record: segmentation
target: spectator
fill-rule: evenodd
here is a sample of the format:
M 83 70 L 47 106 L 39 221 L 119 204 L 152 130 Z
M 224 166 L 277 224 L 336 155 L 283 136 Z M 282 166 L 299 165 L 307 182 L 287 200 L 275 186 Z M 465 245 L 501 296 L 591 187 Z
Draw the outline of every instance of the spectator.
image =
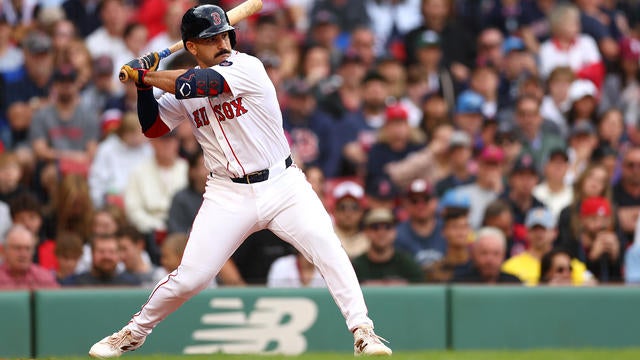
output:
M 0 76 L 9 77 L 18 74 L 24 63 L 24 57 L 23 52 L 12 42 L 12 26 L 8 21 L 5 14 L 1 14 L 0 19 Z
M 28 144 L 28 132 L 32 119 L 33 114 L 49 103 L 48 99 L 50 80 L 54 69 L 53 64 L 54 58 L 51 38 L 43 33 L 32 31 L 25 36 L 21 43 L 24 54 L 24 71 L 12 79 L 5 79 L 4 102 L 1 107 L 3 115 L 7 120 L 11 130 L 11 140 L 5 147 L 15 150 Z
M 396 228 L 395 248 L 412 256 L 415 262 L 419 264 L 424 270 L 443 257 L 446 250 L 446 241 L 442 234 L 442 223 L 436 216 L 436 212 L 438 204 L 438 200 L 429 184 L 420 178 L 412 182 L 408 188 L 403 200 L 403 206 L 406 210 L 408 214 L 408 219 L 399 223 Z
M 92 234 L 93 205 L 90 198 L 87 182 L 85 178 L 79 175 L 67 175 L 62 178 L 55 191 L 54 210 L 52 217 L 55 224 L 55 234 L 69 231 L 80 235 L 86 243 L 91 238 Z
M 470 71 L 469 70 L 475 56 L 473 46 L 461 46 L 458 44 L 473 44 L 473 38 L 461 24 L 457 24 L 452 13 L 451 15 L 451 0 L 422 0 L 420 9 L 423 17 L 423 23 L 419 26 L 409 32 L 405 37 L 407 57 L 410 60 L 415 58 L 415 46 L 417 37 L 426 30 L 431 30 L 436 32 L 440 36 L 443 47 L 443 64 L 450 70 L 453 77 L 456 82 L 463 83 L 468 79 Z
M 555 221 L 557 221 L 561 211 L 573 201 L 573 191 L 570 185 L 566 184 L 564 181 L 568 167 L 569 158 L 565 150 L 561 148 L 551 149 L 548 158 L 544 165 L 544 181 L 534 187 L 532 194 L 536 198 L 542 202 L 546 208 L 550 210 L 553 215 Z
M 625 242 L 632 242 L 634 233 L 640 212 L 640 147 L 631 147 L 622 155 L 622 171 L 620 180 L 613 186 L 612 199 L 616 209 L 616 217 L 619 222 L 620 227 L 625 236 Z
M 563 286 L 569 286 L 574 284 L 573 276 L 572 261 L 570 254 L 566 251 L 561 249 L 553 249 L 543 256 L 540 262 L 540 277 L 538 282 L 540 285 Z
M 469 85 L 470 85 L 470 89 L 478 93 L 483 99 L 482 114 L 485 119 L 495 119 L 498 109 L 498 93 L 499 77 L 496 69 L 490 66 L 477 66 L 472 70 Z
M 544 120 L 541 115 L 540 110 L 541 103 L 538 99 L 531 96 L 526 95 L 521 97 L 516 101 L 515 110 L 515 123 L 520 134 L 523 145 L 522 151 L 532 154 L 536 169 L 541 170 L 543 167 L 543 161 L 548 158 L 550 150 L 559 147 L 565 146 L 564 140 L 557 134 L 545 129 L 543 125 Z
M 100 27 L 101 21 L 99 14 L 101 8 L 94 3 L 81 0 L 66 0 L 61 3 L 66 15 L 66 18 L 72 21 L 78 28 L 80 34 L 79 35 L 84 38 Z
M 560 135 L 565 138 L 569 135 L 569 125 L 565 115 L 568 112 L 571 105 L 569 98 L 569 90 L 571 85 L 576 78 L 571 68 L 565 66 L 561 66 L 553 69 L 547 79 L 547 83 L 548 93 L 543 99 L 540 109 L 540 114 L 542 118 L 547 119 L 555 124 L 560 131 Z
M 97 115 L 95 109 L 90 109 L 80 102 L 80 96 L 79 89 L 75 83 L 78 73 L 70 67 L 57 68 L 53 76 L 52 91 L 54 95 L 53 104 L 46 107 L 34 114 L 33 121 L 29 130 L 29 140 L 32 145 L 35 156 L 42 166 L 40 182 L 44 188 L 48 188 L 59 170 L 63 174 L 75 173 L 86 176 L 96 148 L 99 135 Z
M 594 38 L 598 45 L 600 52 L 606 60 L 613 61 L 617 59 L 619 54 L 619 50 L 618 41 L 621 36 L 621 31 L 618 26 L 618 22 L 613 11 L 604 10 L 603 1 L 577 0 L 575 2 L 580 10 L 580 19 L 582 32 Z
M 594 127 L 588 122 L 581 122 L 574 125 L 571 129 L 568 143 L 569 147 L 567 151 L 569 158 L 569 167 L 565 179 L 565 183 L 572 184 L 588 166 L 592 157 L 594 151 L 598 145 L 598 139 Z M 612 174 L 608 174 L 609 178 Z
M 395 56 L 401 56 L 405 53 L 402 38 L 411 30 L 421 25 L 422 19 L 422 14 L 418 11 L 422 0 L 406 0 L 401 2 L 389 2 L 365 1 L 365 5 L 370 22 L 369 26 L 374 32 L 376 36 L 376 53 L 381 56 L 386 50 Z
M 523 232 L 524 228 L 515 226 L 514 215 L 511 210 L 511 206 L 504 199 L 496 199 L 488 204 L 485 210 L 482 222 L 482 227 L 491 227 L 499 229 L 502 232 L 506 239 L 507 244 L 506 253 L 506 259 L 524 252 L 527 246 L 525 237 Z
M 625 126 L 632 134 L 638 134 L 638 118 L 640 115 L 640 33 L 637 36 L 624 39 L 621 44 L 620 65 L 620 72 L 608 72 L 603 88 L 599 106 L 600 112 L 613 108 L 619 108 L 623 113 Z
M 410 154 L 418 151 L 422 148 L 422 144 L 417 141 L 408 122 L 408 113 L 405 107 L 399 104 L 388 105 L 385 111 L 385 121 L 379 133 L 378 140 L 374 143 L 369 151 L 366 170 L 365 187 L 369 187 L 383 179 L 391 180 L 391 176 L 386 168 L 389 164 L 402 161 Z M 394 186 L 403 186 L 394 182 Z
M 359 111 L 361 105 L 362 99 L 361 87 L 367 71 L 366 65 L 361 57 L 353 51 L 347 51 L 342 57 L 334 75 L 330 77 L 330 81 L 326 82 L 320 90 L 319 107 L 332 116 L 334 120 L 340 123 L 344 121 L 349 122 L 353 112 Z
M 106 55 L 101 55 L 92 60 L 91 73 L 87 74 L 89 78 L 87 83 L 83 83 L 80 79 L 82 75 L 78 73 L 79 81 L 82 85 L 81 101 L 99 114 L 101 119 L 100 128 L 100 139 L 104 139 L 116 129 L 120 123 L 123 114 L 118 111 L 116 115 L 113 110 L 109 113 L 105 114 L 107 103 L 112 97 L 117 95 L 117 90 L 120 88 L 114 84 L 114 80 L 112 76 L 114 65 L 110 57 Z M 85 49 L 89 57 L 88 51 Z
M 575 257 L 586 263 L 587 268 L 602 283 L 622 281 L 622 276 L 621 268 L 623 256 L 622 252 L 626 244 L 618 235 L 615 230 L 615 225 L 611 205 L 608 199 L 601 197 L 588 197 L 582 200 L 580 207 L 579 230 L 578 236 L 564 243 L 565 248 Z
M 187 159 L 189 168 L 188 171 L 188 183 L 187 187 L 177 192 L 172 198 L 167 220 L 167 231 L 170 233 L 183 233 L 188 234 L 194 219 L 202 203 L 204 193 L 209 173 L 205 165 L 202 151 L 198 151 L 197 153 L 193 154 Z
M 412 62 L 416 63 L 410 68 L 420 79 L 427 79 L 425 86 L 427 87 L 426 94 L 436 94 L 453 102 L 457 91 L 456 85 L 449 70 L 443 65 L 441 60 L 443 55 L 441 39 L 437 32 L 431 30 L 427 30 L 416 36 L 417 44 L 415 45 L 416 59 L 408 59 Z
M 311 64 L 310 60 L 314 57 L 313 53 L 322 58 L 321 66 L 310 72 L 306 71 L 305 80 L 309 85 L 315 86 L 317 82 L 325 79 L 329 76 L 331 69 L 335 67 L 340 60 L 341 51 L 337 46 L 337 38 L 340 34 L 340 29 L 338 26 L 336 17 L 331 13 L 326 11 L 322 11 L 315 14 L 312 19 L 311 26 L 308 32 L 307 47 L 305 54 L 303 55 L 302 66 L 306 67 Z
M 312 2 L 311 17 L 316 14 L 323 11 L 327 11 L 334 15 L 341 31 L 349 32 L 355 28 L 368 25 L 369 23 L 368 15 L 363 2 L 355 2 L 349 1 L 345 2 L 338 0 L 331 0 L 327 1 L 316 1 Z
M 527 51 L 525 43 L 518 37 L 512 36 L 506 39 L 502 47 L 504 59 L 501 66 L 497 67 L 500 75 L 500 82 L 498 90 L 499 94 L 498 102 L 499 106 L 498 113 L 496 117 L 500 122 L 510 122 L 513 115 L 513 107 L 518 97 L 528 93 L 526 86 L 531 85 L 529 79 L 537 79 L 538 70 L 535 55 Z
M 437 182 L 435 189 L 437 197 L 443 196 L 447 190 L 460 186 L 469 184 L 475 181 L 476 177 L 472 174 L 471 169 L 470 162 L 472 158 L 472 145 L 471 138 L 464 132 L 458 130 L 453 132 L 451 135 L 447 151 L 450 170 L 451 174 Z
M 459 283 L 507 284 L 519 284 L 520 280 L 514 276 L 501 271 L 501 267 L 505 257 L 506 247 L 506 239 L 500 230 L 492 227 L 486 227 L 479 230 L 476 234 L 476 240 L 473 244 L 471 251 L 471 258 L 472 264 L 468 272 L 454 277 L 452 282 Z
M 568 109 L 566 115 L 567 122 L 569 126 L 574 126 L 581 122 L 586 122 L 595 125 L 597 122 L 598 98 L 597 100 L 598 90 L 592 81 L 584 79 L 576 79 L 571 84 L 568 91 L 568 95 L 567 99 L 568 103 Z
M 315 266 L 300 253 L 283 256 L 277 259 L 271 265 L 267 278 L 267 287 L 276 288 L 290 288 L 313 287 L 326 287 L 325 281 L 320 273 Z
M 542 207 L 537 207 L 532 209 L 527 213 L 527 217 L 525 223 L 527 233 L 526 238 L 529 245 L 528 249 L 524 252 L 509 259 L 503 264 L 502 271 L 516 276 L 527 285 L 536 285 L 539 281 L 541 269 L 541 261 L 544 256 L 552 250 L 553 242 L 556 236 L 555 222 L 553 218 L 553 214 L 548 210 Z M 571 272 L 574 285 L 581 285 L 592 276 L 588 273 L 584 264 L 576 259 L 571 260 Z
M 469 249 L 473 234 L 468 219 L 468 207 L 464 208 L 458 204 L 447 204 L 447 207 L 443 214 L 443 224 L 442 234 L 446 241 L 446 250 L 443 258 L 435 262 L 425 269 L 425 273 L 427 282 L 449 282 L 455 277 L 469 271 L 470 263 L 470 253 Z M 446 194 L 452 194 L 456 191 L 451 191 Z
M 533 190 L 538 182 L 538 174 L 534 160 L 531 154 L 525 152 L 519 157 L 514 165 L 508 178 L 508 190 L 500 197 L 510 205 L 514 218 L 514 226 L 524 226 L 526 214 L 533 208 L 545 206 L 533 194 Z
M 555 243 L 556 246 L 565 243 L 571 239 L 578 237 L 579 231 L 580 206 L 583 199 L 589 197 L 599 197 L 612 198 L 608 172 L 602 164 L 590 164 L 582 173 L 573 184 L 573 199 L 572 203 L 561 211 L 558 222 L 558 238 Z
M 9 219 L 15 225 L 21 225 L 30 231 L 36 240 L 34 259 L 39 265 L 49 270 L 53 270 L 57 267 L 57 263 L 54 257 L 55 239 L 49 238 L 50 234 L 47 234 L 47 228 L 51 226 L 48 220 L 43 215 L 42 205 L 39 199 L 29 191 L 18 194 L 10 200 L 9 205 L 11 215 Z
M 40 288 L 56 288 L 59 287 L 51 272 L 33 263 L 32 261 L 36 246 L 36 239 L 28 229 L 21 225 L 15 225 L 8 230 L 4 238 L 2 250 L 4 261 L 0 266 L 0 289 L 27 289 L 34 290 Z
M 8 151 L 0 153 L 0 201 L 7 202 L 13 197 L 23 192 L 28 191 L 24 185 L 21 182 L 23 172 L 17 155 Z
M 151 263 L 145 249 L 145 239 L 134 227 L 126 226 L 118 230 L 116 236 L 118 243 L 118 251 L 126 272 L 138 278 L 141 285 L 148 287 L 153 287 L 156 283 L 152 281 L 155 277 L 156 268 Z
M 483 113 L 483 109 L 485 102 L 484 98 L 479 94 L 472 90 L 466 90 L 459 95 L 456 102 L 455 115 L 453 121 L 454 125 L 459 129 L 465 132 L 473 139 L 474 147 L 480 136 L 484 120 Z
M 178 268 L 188 241 L 188 237 L 186 234 L 178 233 L 169 233 L 161 246 L 161 256 L 160 260 L 161 266 L 154 274 L 154 279 L 156 283 L 169 274 Z
M 92 239 L 91 243 L 92 265 L 90 270 L 79 274 L 75 274 L 61 281 L 63 286 L 140 286 L 140 280 L 133 275 L 127 272 L 117 272 L 117 266 L 120 259 L 118 251 L 118 241 L 116 235 L 97 236 Z
M 471 199 L 471 205 L 469 218 L 472 228 L 476 229 L 480 228 L 486 206 L 503 192 L 502 169 L 504 162 L 504 152 L 499 148 L 493 145 L 489 145 L 483 149 L 479 156 L 477 178 L 473 183 L 457 187 L 456 189 L 466 194 Z
M 283 127 L 290 137 L 292 151 L 296 161 L 304 166 L 315 165 L 319 166 L 327 177 L 333 177 L 337 174 L 340 157 L 340 153 L 336 145 L 336 138 L 335 127 L 332 119 L 317 106 L 317 102 L 312 93 L 312 88 L 301 79 L 296 79 L 289 83 L 287 88 L 288 98 L 283 113 Z
M 332 193 L 335 205 L 333 213 L 334 225 L 334 230 L 338 236 L 348 256 L 352 259 L 365 253 L 369 247 L 369 241 L 361 230 L 360 225 L 364 212 L 363 206 L 364 196 L 364 189 L 358 184 L 352 181 L 343 181 L 335 187 Z
M 261 230 L 249 235 L 232 256 L 231 261 L 227 262 L 226 266 L 237 269 L 238 275 L 231 271 L 230 280 L 233 284 L 241 284 L 262 285 L 266 285 L 269 270 L 273 262 L 280 257 L 296 253 L 295 248 L 282 240 L 270 230 Z M 219 276 L 223 278 L 225 269 L 224 266 Z M 223 279 L 224 284 L 230 283 Z
M 614 107 L 602 113 L 597 122 L 597 131 L 601 146 L 607 146 L 617 151 L 624 151 L 629 145 L 627 134 L 625 134 L 625 127 L 623 114 L 619 109 Z
M 365 216 L 363 220 L 364 231 L 371 244 L 369 250 L 364 254 L 356 258 L 352 262 L 360 284 L 397 285 L 422 282 L 424 277 L 420 266 L 414 262 L 411 256 L 395 249 L 394 244 L 396 237 L 396 220 L 390 209 L 378 208 L 370 210 Z
M 63 233 L 57 237 L 55 245 L 55 252 L 54 252 L 58 266 L 55 272 L 56 279 L 58 283 L 62 283 L 63 280 L 73 275 L 76 271 L 77 266 L 83 254 L 83 247 L 84 245 L 82 240 L 78 235 L 71 233 Z
M 363 62 L 367 70 L 373 69 L 376 59 L 378 55 L 376 45 L 376 38 L 372 29 L 367 26 L 357 26 L 351 32 L 350 41 L 346 52 L 352 52 L 359 56 Z
M 493 66 L 497 68 L 501 68 L 504 60 L 504 54 L 509 52 L 503 51 L 504 41 L 505 41 L 503 33 L 497 27 L 486 27 L 477 35 L 477 49 L 476 64 L 480 64 L 484 65 Z
M 166 223 L 172 198 L 180 190 L 187 186 L 188 176 L 188 166 L 186 161 L 178 157 L 178 141 L 175 130 L 161 137 L 150 140 L 154 151 L 154 157 L 140 164 L 134 169 L 129 178 L 124 193 L 125 212 L 130 223 L 135 225 L 137 230 L 153 241 L 148 241 L 148 244 L 161 243 L 162 239 L 166 233 Z M 156 258 L 158 250 L 147 247 L 152 259 Z
M 167 48 L 179 40 L 181 40 L 180 25 L 185 9 L 182 3 L 177 2 L 175 3 L 169 3 L 164 16 L 165 30 L 153 35 L 151 30 L 150 33 L 150 37 L 145 50 L 143 53 L 147 53 Z M 178 52 L 170 55 L 159 64 L 158 70 L 166 70 L 168 62 L 169 63 L 178 56 Z M 152 4 L 153 0 L 146 3 Z
M 107 202 L 120 204 L 124 202 L 123 195 L 130 176 L 135 168 L 146 162 L 151 161 L 153 154 L 152 146 L 142 133 L 137 114 L 130 112 L 125 114 L 120 124 L 114 134 L 109 136 L 98 145 L 95 156 L 89 169 L 88 178 L 93 204 L 97 208 L 102 207 Z
M 539 54 L 541 75 L 546 78 L 555 67 L 562 66 L 569 66 L 579 78 L 589 79 L 598 86 L 602 84 L 605 68 L 597 44 L 591 36 L 581 33 L 580 16 L 579 10 L 573 5 L 558 5 L 551 13 L 549 19 L 552 37 L 540 46 Z

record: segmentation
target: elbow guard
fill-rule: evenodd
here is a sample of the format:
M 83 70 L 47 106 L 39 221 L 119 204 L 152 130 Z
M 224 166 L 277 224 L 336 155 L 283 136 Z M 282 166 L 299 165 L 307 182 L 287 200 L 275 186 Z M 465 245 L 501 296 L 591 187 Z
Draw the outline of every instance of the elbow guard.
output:
M 201 97 L 213 97 L 218 95 L 228 88 L 222 75 L 213 69 L 207 68 L 205 69 L 190 69 L 176 79 L 175 86 L 175 93 L 176 99 L 185 99 Z

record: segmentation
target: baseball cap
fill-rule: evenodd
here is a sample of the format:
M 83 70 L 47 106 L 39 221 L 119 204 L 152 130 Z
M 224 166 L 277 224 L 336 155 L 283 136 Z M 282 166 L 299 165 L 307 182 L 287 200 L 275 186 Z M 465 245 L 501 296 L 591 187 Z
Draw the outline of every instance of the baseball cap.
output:
M 622 60 L 640 61 L 640 40 L 631 38 L 626 38 L 621 41 L 620 48 L 620 55 Z
M 336 201 L 346 197 L 351 197 L 357 200 L 363 199 L 364 194 L 364 189 L 358 183 L 351 181 L 347 180 L 342 182 L 335 187 L 333 191 L 333 197 Z
M 481 114 L 484 103 L 484 98 L 479 94 L 471 90 L 466 90 L 460 94 L 457 100 L 456 105 L 456 113 L 471 114 Z
M 583 79 L 577 79 L 572 82 L 569 88 L 568 93 L 568 99 L 571 104 L 587 96 L 596 97 L 598 93 L 598 91 L 594 83 L 589 80 Z
M 363 225 L 366 226 L 377 223 L 395 223 L 395 217 L 391 210 L 387 208 L 374 208 L 369 211 L 365 215 L 363 219 Z
M 52 77 L 52 82 L 74 82 L 77 78 L 77 73 L 75 69 L 71 66 L 60 66 L 54 70 Z
M 438 33 L 432 30 L 426 30 L 419 35 L 417 39 L 416 45 L 418 48 L 427 47 L 439 47 L 441 43 L 440 37 Z
M 449 148 L 464 147 L 471 147 L 472 143 L 470 136 L 465 132 L 460 130 L 455 130 L 451 135 L 450 139 L 449 140 Z
M 520 38 L 513 36 L 509 36 L 511 37 L 506 38 L 503 44 L 502 50 L 504 54 L 508 54 L 513 51 L 524 51 L 526 48 L 524 43 Z
M 580 121 L 573 125 L 573 126 L 570 131 L 570 137 L 572 137 L 582 135 L 595 135 L 596 131 L 592 124 L 586 121 Z
M 311 87 L 303 80 L 298 78 L 293 80 L 287 84 L 286 88 L 287 92 L 290 96 L 302 96 L 311 95 L 312 91 Z
M 582 200 L 580 208 L 580 216 L 593 216 L 595 215 L 600 216 L 607 216 L 611 215 L 611 207 L 610 203 L 606 198 L 602 197 L 589 197 Z
M 367 184 L 365 190 L 366 194 L 376 199 L 383 200 L 391 200 L 397 197 L 398 191 L 394 185 L 387 179 L 381 178 L 370 182 Z
M 440 208 L 462 208 L 469 209 L 471 205 L 471 201 L 469 195 L 465 192 L 454 188 L 447 191 L 445 193 L 440 200 L 439 203 Z
M 524 153 L 518 157 L 513 167 L 511 172 L 512 174 L 526 172 L 533 173 L 537 175 L 537 169 L 533 157 L 530 153 Z
M 363 64 L 363 60 L 361 56 L 355 52 L 353 51 L 346 51 L 341 58 L 340 64 L 341 66 L 349 64 Z
M 431 194 L 432 192 L 432 188 L 426 180 L 422 179 L 416 179 L 412 181 L 408 187 L 407 192 L 408 195 L 415 194 Z
M 47 35 L 41 32 L 33 31 L 26 35 L 26 36 L 22 42 L 22 47 L 30 53 L 37 54 L 42 54 L 47 53 L 51 51 L 53 46 L 51 38 Z
M 314 14 L 312 20 L 312 25 L 313 27 L 317 26 L 326 25 L 337 24 L 337 17 L 332 12 L 325 10 L 321 10 Z
M 378 71 L 374 70 L 369 70 L 365 75 L 362 81 L 363 85 L 371 81 L 381 81 L 385 83 L 387 82 L 387 79 L 381 74 Z
M 388 123 L 394 121 L 408 121 L 408 111 L 404 106 L 399 103 L 395 103 L 386 107 L 385 112 L 385 121 Z
M 551 149 L 549 152 L 547 161 L 556 157 L 557 156 L 561 156 L 565 162 L 569 160 L 569 157 L 567 153 L 566 149 L 558 147 Z
M 496 162 L 500 163 L 503 162 L 505 156 L 503 150 L 499 147 L 495 145 L 491 144 L 484 147 L 480 153 L 479 160 L 485 162 Z
M 93 68 L 94 72 L 97 76 L 104 75 L 111 75 L 113 72 L 113 62 L 110 56 L 105 55 L 101 55 L 93 59 Z
M 552 213 L 547 209 L 543 207 L 538 207 L 530 210 L 527 214 L 525 220 L 525 228 L 531 228 L 535 226 L 541 226 L 547 229 L 551 229 L 555 227 L 555 221 Z

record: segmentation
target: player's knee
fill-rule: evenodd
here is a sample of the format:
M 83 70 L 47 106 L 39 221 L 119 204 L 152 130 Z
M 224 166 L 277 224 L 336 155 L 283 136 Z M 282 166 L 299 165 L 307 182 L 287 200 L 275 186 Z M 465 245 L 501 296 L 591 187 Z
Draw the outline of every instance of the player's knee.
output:
M 207 288 L 212 279 L 211 275 L 207 272 L 195 271 L 185 267 L 181 266 L 178 270 L 177 275 L 174 279 L 175 283 L 173 288 L 176 296 L 185 297 L 189 297 L 194 295 Z

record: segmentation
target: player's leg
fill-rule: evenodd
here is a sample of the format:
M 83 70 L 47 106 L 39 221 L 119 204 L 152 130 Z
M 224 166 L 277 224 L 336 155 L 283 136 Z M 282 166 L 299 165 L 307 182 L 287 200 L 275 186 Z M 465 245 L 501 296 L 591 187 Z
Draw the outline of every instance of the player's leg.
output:
M 309 259 L 319 270 L 323 276 L 331 294 L 346 320 L 349 330 L 353 331 L 355 336 L 355 354 L 367 354 L 390 355 L 392 351 L 382 343 L 373 331 L 373 323 L 367 314 L 367 309 L 359 283 L 352 265 L 337 236 L 333 230 L 331 220 L 323 205 L 299 169 L 287 169 L 288 174 L 278 178 L 280 189 L 276 189 L 270 201 L 278 202 L 276 208 L 281 209 L 274 215 L 269 228 L 281 238 L 286 241 L 291 243 Z
M 225 184 L 217 184 L 221 181 L 209 181 L 203 203 L 196 217 L 179 267 L 157 284 L 146 302 L 141 309 L 121 331 L 104 339 L 92 347 L 90 355 L 103 358 L 119 356 L 122 352 L 134 350 L 142 345 L 146 337 L 160 321 L 173 312 L 194 295 L 209 285 L 226 261 L 238 247 L 243 239 L 252 231 L 257 219 L 255 208 L 249 205 L 253 202 L 252 194 L 231 189 Z

